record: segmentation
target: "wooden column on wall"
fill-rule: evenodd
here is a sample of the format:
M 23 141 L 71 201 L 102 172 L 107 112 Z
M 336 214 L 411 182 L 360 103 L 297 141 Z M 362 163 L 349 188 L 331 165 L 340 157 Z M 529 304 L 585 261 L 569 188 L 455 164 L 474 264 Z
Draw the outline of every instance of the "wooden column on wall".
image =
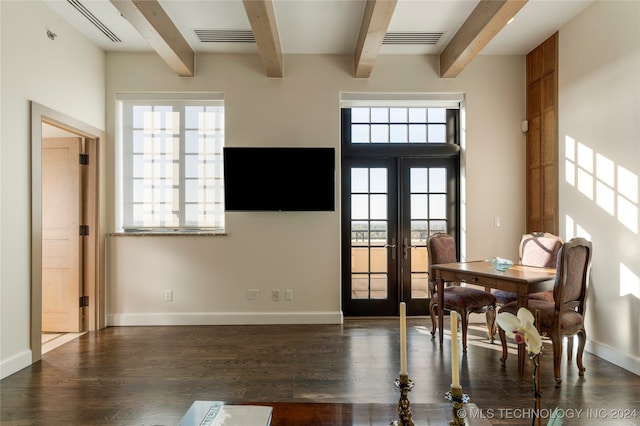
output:
M 527 150 L 526 155 L 527 170 L 526 175 L 526 232 L 543 231 L 559 235 L 558 200 L 558 38 L 557 32 L 532 51 L 526 56 L 527 108 L 526 114 L 529 127 L 526 137 Z

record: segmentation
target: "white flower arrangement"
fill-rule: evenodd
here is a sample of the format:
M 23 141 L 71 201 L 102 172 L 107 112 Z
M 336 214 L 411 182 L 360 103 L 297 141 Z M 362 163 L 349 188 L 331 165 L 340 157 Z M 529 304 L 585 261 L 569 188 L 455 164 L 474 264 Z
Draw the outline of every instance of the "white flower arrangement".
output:
M 536 398 L 536 408 L 539 408 L 540 391 L 539 393 L 540 386 L 538 373 L 538 357 L 542 348 L 542 339 L 538 329 L 534 326 L 535 319 L 533 314 L 527 308 L 520 308 L 517 313 L 517 316 L 506 312 L 500 313 L 495 317 L 498 324 L 505 332 L 510 334 L 515 340 L 517 344 L 525 344 L 533 364 L 533 372 L 534 398 Z M 561 426 L 563 420 L 559 413 L 558 407 L 556 407 L 549 420 L 546 426 Z M 532 424 L 539 424 L 540 420 L 535 414 Z
M 499 326 L 508 333 L 511 332 L 516 343 L 520 344 L 524 343 L 529 353 L 536 355 L 540 353 L 542 346 L 542 339 L 537 329 L 534 325 L 534 316 L 527 308 L 520 308 L 517 313 L 517 316 L 507 312 L 499 313 L 496 318 Z

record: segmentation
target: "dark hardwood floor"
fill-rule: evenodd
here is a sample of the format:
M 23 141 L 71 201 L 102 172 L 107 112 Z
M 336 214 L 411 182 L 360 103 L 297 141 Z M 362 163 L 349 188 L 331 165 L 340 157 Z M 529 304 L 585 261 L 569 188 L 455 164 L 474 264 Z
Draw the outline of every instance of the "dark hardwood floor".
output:
M 162 327 L 113 327 L 86 334 L 44 355 L 42 361 L 1 380 L 1 425 L 176 425 L 194 400 L 220 400 L 234 403 L 257 402 L 335 402 L 396 404 L 399 394 L 393 383 L 399 372 L 399 330 L 398 319 L 346 319 L 343 325 L 184 326 Z M 574 361 L 568 366 L 563 355 L 562 388 L 556 389 L 553 383 L 551 344 L 547 342 L 542 351 L 542 408 L 549 411 L 557 406 L 567 410 L 563 425 L 640 425 L 640 377 L 585 352 L 586 375 L 580 378 Z M 516 355 L 510 355 L 506 367 L 501 367 L 499 339 L 492 346 L 483 335 L 483 327 L 473 327 L 470 332 L 468 353 L 461 360 L 461 379 L 463 390 L 482 412 L 470 415 L 487 416 L 492 424 L 530 425 L 533 402 L 530 364 L 522 378 L 517 375 Z M 409 396 L 411 403 L 446 403 L 444 396 L 451 382 L 450 340 L 446 338 L 442 350 L 430 334 L 430 321 L 425 318 L 408 318 L 408 371 L 415 385 Z M 415 418 L 416 426 L 427 423 Z

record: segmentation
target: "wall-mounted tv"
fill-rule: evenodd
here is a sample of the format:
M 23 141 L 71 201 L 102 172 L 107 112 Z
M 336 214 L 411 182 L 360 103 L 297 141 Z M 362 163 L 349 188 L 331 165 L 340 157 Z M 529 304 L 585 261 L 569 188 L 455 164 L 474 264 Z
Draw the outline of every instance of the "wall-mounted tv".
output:
M 225 211 L 335 211 L 335 149 L 317 147 L 224 147 L 223 152 L 225 204 Z

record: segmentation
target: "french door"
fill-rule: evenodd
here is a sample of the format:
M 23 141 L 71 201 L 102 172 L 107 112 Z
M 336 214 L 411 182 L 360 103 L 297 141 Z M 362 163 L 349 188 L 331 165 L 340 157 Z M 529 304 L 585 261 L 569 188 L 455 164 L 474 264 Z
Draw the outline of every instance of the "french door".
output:
M 398 315 L 400 301 L 407 302 L 407 315 L 427 315 L 429 303 L 426 242 L 429 235 L 436 232 L 457 233 L 457 218 L 458 167 L 457 157 L 444 158 L 391 156 L 361 157 L 343 157 L 342 164 L 342 301 L 343 313 L 347 316 L 385 316 Z

